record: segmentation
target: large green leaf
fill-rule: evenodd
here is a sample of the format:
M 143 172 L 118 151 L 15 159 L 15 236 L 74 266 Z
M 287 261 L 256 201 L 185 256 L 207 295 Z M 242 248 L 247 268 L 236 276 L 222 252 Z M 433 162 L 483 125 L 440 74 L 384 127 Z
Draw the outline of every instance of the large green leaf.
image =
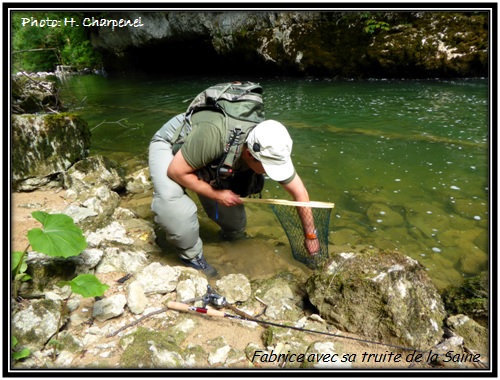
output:
M 15 360 L 19 360 L 24 358 L 30 355 L 30 350 L 27 348 L 25 348 L 19 352 L 17 351 L 13 351 L 12 353 L 14 361 Z M 16 337 L 15 336 L 11 336 L 11 348 L 14 350 L 16 347 L 18 343 L 18 341 Z
M 50 214 L 40 211 L 35 211 L 31 215 L 43 225 L 43 230 L 38 228 L 34 228 L 28 231 L 28 239 L 34 250 L 51 256 L 62 257 L 69 257 L 79 255 L 87 246 L 86 240 L 81 230 L 74 222 L 72 218 L 64 214 Z
M 25 272 L 27 268 L 27 264 L 24 262 L 23 258 L 24 252 L 16 251 L 11 253 L 11 271 L 14 272 L 18 269 L 18 273 L 23 273 Z
M 102 284 L 96 276 L 91 274 L 83 274 L 76 277 L 70 281 L 61 281 L 57 284 L 60 286 L 70 285 L 73 292 L 83 296 L 84 298 L 93 297 L 97 297 L 102 296 L 109 286 L 105 284 Z

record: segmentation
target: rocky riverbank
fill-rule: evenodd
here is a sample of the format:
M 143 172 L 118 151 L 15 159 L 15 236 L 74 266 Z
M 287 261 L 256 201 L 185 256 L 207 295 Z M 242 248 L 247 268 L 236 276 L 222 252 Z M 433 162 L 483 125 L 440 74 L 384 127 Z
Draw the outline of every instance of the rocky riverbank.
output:
M 388 351 L 406 356 L 409 352 L 396 347 L 410 347 L 442 353 L 462 354 L 467 352 L 480 353 L 480 362 L 445 362 L 446 356 L 428 363 L 418 363 L 418 368 L 480 368 L 486 361 L 486 330 L 465 315 L 446 318 L 441 299 L 415 261 L 398 254 L 381 254 L 377 252 L 338 252 L 327 267 L 308 278 L 285 272 L 277 272 L 268 278 L 252 279 L 241 273 L 226 274 L 217 279 L 208 279 L 197 271 L 183 267 L 157 244 L 153 225 L 117 203 L 112 212 L 101 208 L 100 200 L 110 200 L 105 186 L 96 186 L 94 195 L 85 201 L 74 196 L 85 192 L 74 188 L 18 193 L 13 195 L 14 246 L 22 250 L 24 232 L 38 223 L 28 215 L 33 210 L 68 213 L 83 226 L 89 247 L 76 258 L 62 260 L 49 258 L 35 252 L 29 252 L 27 263 L 33 279 L 21 287 L 19 300 L 12 300 L 12 327 L 20 347 L 28 347 L 32 353 L 27 359 L 15 363 L 14 368 L 98 368 L 102 369 L 119 368 L 296 368 L 408 368 L 411 363 L 404 361 L 363 362 L 363 354 L 382 354 Z M 184 301 L 205 295 L 209 284 L 239 310 L 267 321 L 345 337 L 329 336 L 248 322 L 169 310 L 147 317 L 151 313 L 165 308 L 168 301 Z M 92 272 L 104 283 L 110 286 L 101 300 L 83 298 L 57 286 L 61 265 L 73 275 Z M 273 353 L 294 353 L 298 355 L 327 354 L 341 358 L 346 354 L 346 362 L 273 362 L 260 360 Z M 270 248 L 287 243 L 283 240 L 262 242 L 256 234 L 254 245 L 268 244 Z M 208 254 L 221 253 L 221 242 L 207 244 Z M 85 179 L 91 173 L 72 172 L 73 178 Z M 374 265 L 372 253 L 385 259 Z M 107 221 L 95 219 L 97 214 L 110 216 Z M 343 296 L 335 302 L 329 292 Z M 444 339 L 444 331 L 455 331 L 448 338 Z M 102 173 L 104 166 L 88 164 L 84 167 L 100 167 Z M 148 177 L 136 173 L 128 178 Z M 91 156 L 90 161 L 105 162 Z M 89 222 L 93 217 L 99 227 Z M 352 268 L 358 268 L 359 274 L 353 273 Z M 415 329 L 417 314 L 419 329 Z M 223 309 L 233 315 L 232 309 Z

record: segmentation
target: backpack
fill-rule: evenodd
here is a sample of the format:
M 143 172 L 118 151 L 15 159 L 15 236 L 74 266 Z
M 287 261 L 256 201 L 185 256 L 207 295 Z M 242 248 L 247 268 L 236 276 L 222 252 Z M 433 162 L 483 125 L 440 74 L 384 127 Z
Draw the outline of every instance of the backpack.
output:
M 262 94 L 263 90 L 261 86 L 252 82 L 233 82 L 218 84 L 210 87 L 196 96 L 189 106 L 186 112 L 186 117 L 188 121 L 193 113 L 203 110 L 212 110 L 224 113 L 228 119 L 228 123 L 237 123 L 236 121 L 250 122 L 256 124 L 264 120 L 264 107 L 262 99 Z
M 226 126 L 226 130 L 230 132 L 223 155 L 205 168 L 199 170 L 199 177 L 219 189 L 231 189 L 241 196 L 245 196 L 260 193 L 263 187 L 263 175 L 258 175 L 253 172 L 244 174 L 233 172 L 232 168 L 234 163 L 241 154 L 241 148 L 245 140 L 245 136 L 259 123 L 264 121 L 264 106 L 262 98 L 263 89 L 260 85 L 252 82 L 234 82 L 217 84 L 206 89 L 195 97 L 186 110 L 184 123 L 177 129 L 171 140 L 174 145 L 174 153 L 178 151 L 192 128 L 191 119 L 192 115 L 198 112 L 206 110 L 223 113 Z M 180 132 L 186 127 L 182 138 Z
M 246 82 L 237 82 L 223 83 L 211 86 L 199 94 L 192 100 L 185 113 L 185 118 L 184 122 L 175 132 L 171 140 L 177 146 L 177 150 L 183 143 L 185 138 L 189 133 L 192 128 L 191 122 L 191 118 L 194 113 L 205 110 L 223 113 L 229 131 L 235 127 L 242 126 L 248 128 L 264 121 L 264 107 L 262 97 L 263 88 L 254 82 Z M 184 137 L 181 137 L 181 133 L 185 127 Z

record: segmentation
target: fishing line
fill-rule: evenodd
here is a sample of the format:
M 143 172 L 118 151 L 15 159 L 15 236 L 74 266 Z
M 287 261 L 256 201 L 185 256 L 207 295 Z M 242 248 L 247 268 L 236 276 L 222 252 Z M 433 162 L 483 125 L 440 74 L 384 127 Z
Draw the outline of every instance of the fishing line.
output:
M 303 332 L 318 334 L 329 336 L 342 339 L 346 339 L 360 342 L 368 344 L 379 345 L 407 351 L 413 351 L 421 353 L 426 353 L 431 350 L 422 350 L 403 346 L 384 343 L 360 338 L 350 337 L 328 332 L 318 331 L 295 326 L 291 326 L 268 321 L 260 320 L 260 319 L 229 314 L 219 310 L 193 306 L 175 301 L 170 301 L 166 304 L 168 308 L 173 310 L 198 313 L 217 317 L 235 319 L 243 321 L 249 321 L 261 324 L 277 327 L 290 329 Z
M 205 307 L 198 307 L 175 301 L 168 301 L 166 307 L 148 314 L 129 324 L 120 328 L 114 332 L 107 335 L 107 337 L 112 337 L 130 327 L 135 325 L 152 316 L 168 311 L 169 309 L 178 311 L 191 312 L 210 316 L 254 322 L 258 324 L 290 329 L 302 332 L 324 335 L 336 338 L 356 341 L 362 343 L 387 347 L 421 354 L 428 353 L 436 357 L 445 356 L 445 354 L 436 353 L 432 354 L 432 349 L 426 350 L 422 350 L 399 345 L 383 343 L 366 339 L 345 336 L 333 333 L 314 330 L 267 321 L 262 320 L 252 317 L 246 313 L 240 311 L 239 315 L 234 315 L 215 309 L 209 309 Z M 210 300 L 213 301 L 213 297 L 217 298 L 218 302 L 230 306 L 226 303 L 225 298 L 215 293 L 210 293 L 210 289 L 206 296 L 210 298 L 204 299 L 204 303 Z M 486 364 L 481 361 L 476 363 L 481 366 L 486 367 Z M 230 307 L 235 312 L 239 311 L 236 308 Z M 469 353 L 471 351 L 464 347 L 464 350 Z

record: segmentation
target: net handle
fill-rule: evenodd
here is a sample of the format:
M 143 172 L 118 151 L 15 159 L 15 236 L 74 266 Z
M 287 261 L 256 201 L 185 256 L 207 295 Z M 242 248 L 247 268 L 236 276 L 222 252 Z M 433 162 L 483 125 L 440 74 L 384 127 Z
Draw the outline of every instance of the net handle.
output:
M 334 208 L 334 203 L 322 202 L 313 201 L 307 202 L 303 202 L 293 201 L 281 199 L 272 199 L 250 198 L 243 198 L 239 198 L 245 203 L 249 203 L 272 204 L 280 205 L 297 206 L 302 207 L 325 208 Z

